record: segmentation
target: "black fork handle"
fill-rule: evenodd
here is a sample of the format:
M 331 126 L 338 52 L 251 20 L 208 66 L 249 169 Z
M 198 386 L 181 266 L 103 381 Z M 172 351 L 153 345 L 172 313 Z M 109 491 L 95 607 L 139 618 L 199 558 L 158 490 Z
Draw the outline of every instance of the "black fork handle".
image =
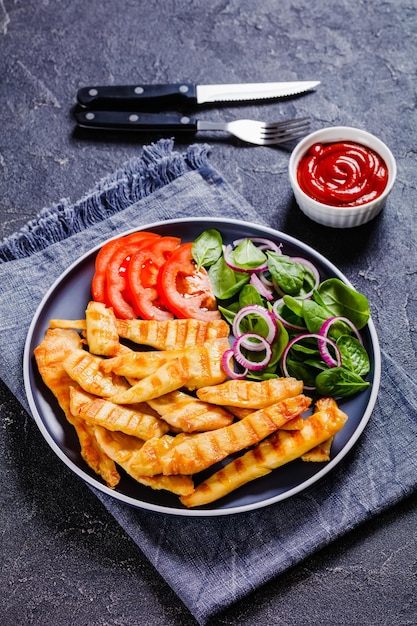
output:
M 178 115 L 169 115 L 140 113 L 117 111 L 107 111 L 83 110 L 75 113 L 75 119 L 80 127 L 92 129 L 124 130 L 139 131 L 186 131 L 193 132 L 197 131 L 197 120 L 191 117 Z

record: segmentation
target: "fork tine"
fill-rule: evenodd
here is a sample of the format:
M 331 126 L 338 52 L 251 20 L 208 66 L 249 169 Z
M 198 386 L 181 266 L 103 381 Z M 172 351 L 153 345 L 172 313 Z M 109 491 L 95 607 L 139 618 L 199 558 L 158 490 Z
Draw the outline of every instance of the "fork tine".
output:
M 302 128 L 300 127 L 295 129 L 270 133 L 262 133 L 260 136 L 262 139 L 269 140 L 284 138 L 284 137 L 297 135 L 300 136 L 307 134 L 310 131 L 308 126 Z
M 293 141 L 300 138 L 305 136 L 308 131 L 302 131 L 295 133 L 286 133 L 280 136 L 276 136 L 268 137 L 262 139 L 262 145 L 274 145 Z
M 305 121 L 301 122 L 297 122 L 287 126 L 275 125 L 270 124 L 267 126 L 262 128 L 261 132 L 265 136 L 277 135 L 282 135 L 286 133 L 291 133 L 299 131 L 303 131 L 309 128 L 310 124 L 309 121 Z
M 281 122 L 270 122 L 264 123 L 264 130 L 268 130 L 289 129 L 293 127 L 301 126 L 305 126 L 310 124 L 310 120 L 307 116 L 302 118 L 296 118 L 288 120 Z
M 298 133 L 288 133 L 280 137 L 266 138 L 262 140 L 262 145 L 276 145 L 285 143 L 290 142 L 305 136 L 307 132 L 300 132 Z
M 284 143 L 293 141 L 302 137 L 309 133 L 307 128 L 303 130 L 299 130 L 295 132 L 287 132 L 275 135 L 267 135 L 261 138 L 262 145 L 271 145 Z
M 266 123 L 261 130 L 261 139 L 263 145 L 270 145 L 289 142 L 302 137 L 309 131 L 309 118 L 298 118 L 300 119 L 289 120 L 279 123 Z

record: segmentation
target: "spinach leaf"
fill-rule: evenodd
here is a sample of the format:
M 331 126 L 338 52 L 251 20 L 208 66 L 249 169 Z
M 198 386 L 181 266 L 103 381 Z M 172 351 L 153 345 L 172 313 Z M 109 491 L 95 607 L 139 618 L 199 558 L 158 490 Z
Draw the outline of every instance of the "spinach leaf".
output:
M 264 368 L 266 369 L 255 371 L 249 371 L 247 375 L 247 379 L 258 381 L 266 380 L 275 379 L 279 377 L 275 372 L 276 371 L 272 371 L 267 368 Z
M 279 304 L 275 304 L 275 309 L 278 315 L 284 319 L 287 323 L 300 328 L 305 328 L 305 323 L 303 317 L 297 315 L 296 311 L 302 311 L 302 307 L 299 308 L 293 305 L 296 300 L 295 298 L 288 302 L 288 307 L 287 304 L 287 296 L 284 296 L 283 301 Z
M 193 242 L 192 251 L 192 255 L 197 265 L 198 270 L 203 266 L 208 267 L 215 263 L 223 253 L 222 242 L 222 237 L 219 231 L 215 229 L 209 229 L 200 234 Z
M 316 283 L 316 277 L 312 269 L 306 265 L 303 265 L 304 271 L 304 281 L 303 288 L 304 286 L 303 292 L 299 295 L 303 295 L 307 293 L 310 293 L 314 287 Z
M 288 342 L 288 334 L 285 328 L 278 322 L 279 332 L 276 340 L 272 345 L 272 357 L 270 362 L 267 367 L 262 370 L 249 372 L 248 373 L 247 377 L 253 380 L 265 380 L 280 377 L 283 375 L 280 367 L 280 360 L 283 352 Z
M 305 344 L 307 343 L 296 342 L 291 348 L 291 349 L 294 353 L 298 353 L 306 356 L 311 355 L 319 354 L 319 349 L 311 344 L 311 347 L 307 345 Z
M 336 344 L 339 349 L 341 354 L 343 367 L 344 367 L 352 371 L 361 376 L 366 376 L 370 370 L 370 364 L 369 357 L 366 350 L 357 339 L 358 338 L 348 335 L 343 335 L 337 339 Z
M 249 284 L 245 284 L 242 288 L 239 294 L 239 304 L 241 309 L 245 306 L 255 304 L 264 307 L 264 302 L 261 296 L 258 291 L 253 285 Z
M 306 387 L 314 387 L 317 373 L 316 370 L 310 367 L 304 362 L 295 360 L 291 358 L 287 358 L 287 368 L 289 375 L 294 377 L 302 381 Z
M 352 321 L 358 329 L 364 328 L 370 316 L 369 304 L 366 297 L 352 288 L 344 284 L 340 279 L 334 278 L 330 278 L 321 283 L 317 289 L 318 295 L 326 307 L 331 311 L 333 315 L 346 317 Z
M 314 289 L 312 299 L 318 304 L 323 307 L 323 309 L 327 310 L 330 317 L 334 316 L 334 313 L 327 307 L 325 301 L 321 298 L 320 294 L 317 289 Z
M 306 359 L 305 359 L 304 363 L 320 371 L 327 369 L 328 369 L 328 367 L 324 361 L 322 359 L 319 354 L 317 355 L 313 355 L 313 356 Z
M 314 301 L 308 299 L 303 301 L 302 307 L 303 313 L 303 317 L 305 321 L 306 326 L 310 333 L 318 333 L 323 323 L 330 317 L 326 310 Z
M 233 262 L 238 266 L 247 269 L 256 268 L 266 263 L 267 259 L 266 255 L 249 239 L 245 239 L 235 248 L 232 254 Z
M 275 320 L 278 327 L 278 334 L 276 339 L 273 345 L 273 357 L 271 361 L 271 365 L 277 363 L 281 357 L 289 341 L 289 335 L 286 329 L 279 320 Z
M 240 290 L 250 279 L 249 274 L 242 273 L 233 271 L 226 263 L 222 255 L 214 264 L 209 267 L 208 273 L 215 297 L 221 300 L 225 300 L 230 298 L 237 294 Z
M 239 306 L 238 302 L 235 302 L 230 305 L 227 308 L 220 305 L 219 303 L 218 308 L 219 311 L 227 322 L 231 325 L 232 325 L 237 312 L 240 310 L 240 306 Z
M 273 279 L 286 294 L 293 295 L 298 295 L 303 287 L 304 277 L 304 268 L 302 264 L 293 261 L 289 256 L 281 255 L 271 251 L 267 251 L 268 263 L 268 269 Z
M 298 299 L 292 296 L 288 295 L 283 295 L 283 301 L 286 307 L 292 311 L 298 318 L 303 318 L 303 299 Z
M 348 324 L 347 324 L 341 320 L 337 320 L 331 324 L 330 328 L 328 332 L 328 337 L 334 341 L 337 341 L 338 338 L 344 335 L 351 335 L 352 331 Z
M 323 396 L 344 397 L 351 396 L 369 386 L 369 382 L 364 381 L 362 377 L 355 373 L 344 367 L 336 367 L 323 370 L 316 378 L 315 384 L 318 393 Z

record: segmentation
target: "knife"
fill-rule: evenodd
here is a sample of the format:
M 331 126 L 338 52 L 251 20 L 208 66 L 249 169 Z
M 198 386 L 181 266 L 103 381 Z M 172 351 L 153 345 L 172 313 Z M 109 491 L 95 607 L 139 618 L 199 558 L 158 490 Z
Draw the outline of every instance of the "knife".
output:
M 166 109 L 167 105 L 199 105 L 208 103 L 250 101 L 294 96 L 311 90 L 320 84 L 320 81 L 295 81 L 291 82 L 250 83 L 199 85 L 188 83 L 150 85 L 142 84 L 123 86 L 93 86 L 80 88 L 77 93 L 77 101 L 82 106 L 92 108 L 101 108 L 105 107 L 118 108 L 127 108 L 131 106 L 135 109 L 149 105 L 163 105 Z

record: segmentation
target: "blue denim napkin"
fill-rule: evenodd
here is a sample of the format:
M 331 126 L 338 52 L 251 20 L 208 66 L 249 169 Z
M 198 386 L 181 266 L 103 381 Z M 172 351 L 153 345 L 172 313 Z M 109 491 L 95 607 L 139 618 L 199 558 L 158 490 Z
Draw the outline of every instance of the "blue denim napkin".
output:
M 98 498 L 136 543 L 189 609 L 200 624 L 314 552 L 413 492 L 417 482 L 417 385 L 403 368 L 382 351 L 382 376 L 380 393 L 370 421 L 354 448 L 335 469 L 303 493 L 270 507 L 238 515 L 203 518 L 178 517 L 133 509 L 92 488 Z M 45 210 L 20 231 L 0 243 L 0 373 L 2 379 L 29 413 L 23 382 L 22 359 L 25 340 L 31 320 L 44 294 L 57 277 L 82 254 L 109 237 L 133 227 L 171 218 L 199 216 L 227 217 L 257 222 L 259 218 L 253 208 L 223 180 L 209 164 L 207 146 L 191 146 L 183 155 L 175 151 L 172 140 L 163 140 L 143 149 L 142 156 L 127 163 L 118 171 L 99 183 L 92 192 L 75 204 L 64 202 Z

